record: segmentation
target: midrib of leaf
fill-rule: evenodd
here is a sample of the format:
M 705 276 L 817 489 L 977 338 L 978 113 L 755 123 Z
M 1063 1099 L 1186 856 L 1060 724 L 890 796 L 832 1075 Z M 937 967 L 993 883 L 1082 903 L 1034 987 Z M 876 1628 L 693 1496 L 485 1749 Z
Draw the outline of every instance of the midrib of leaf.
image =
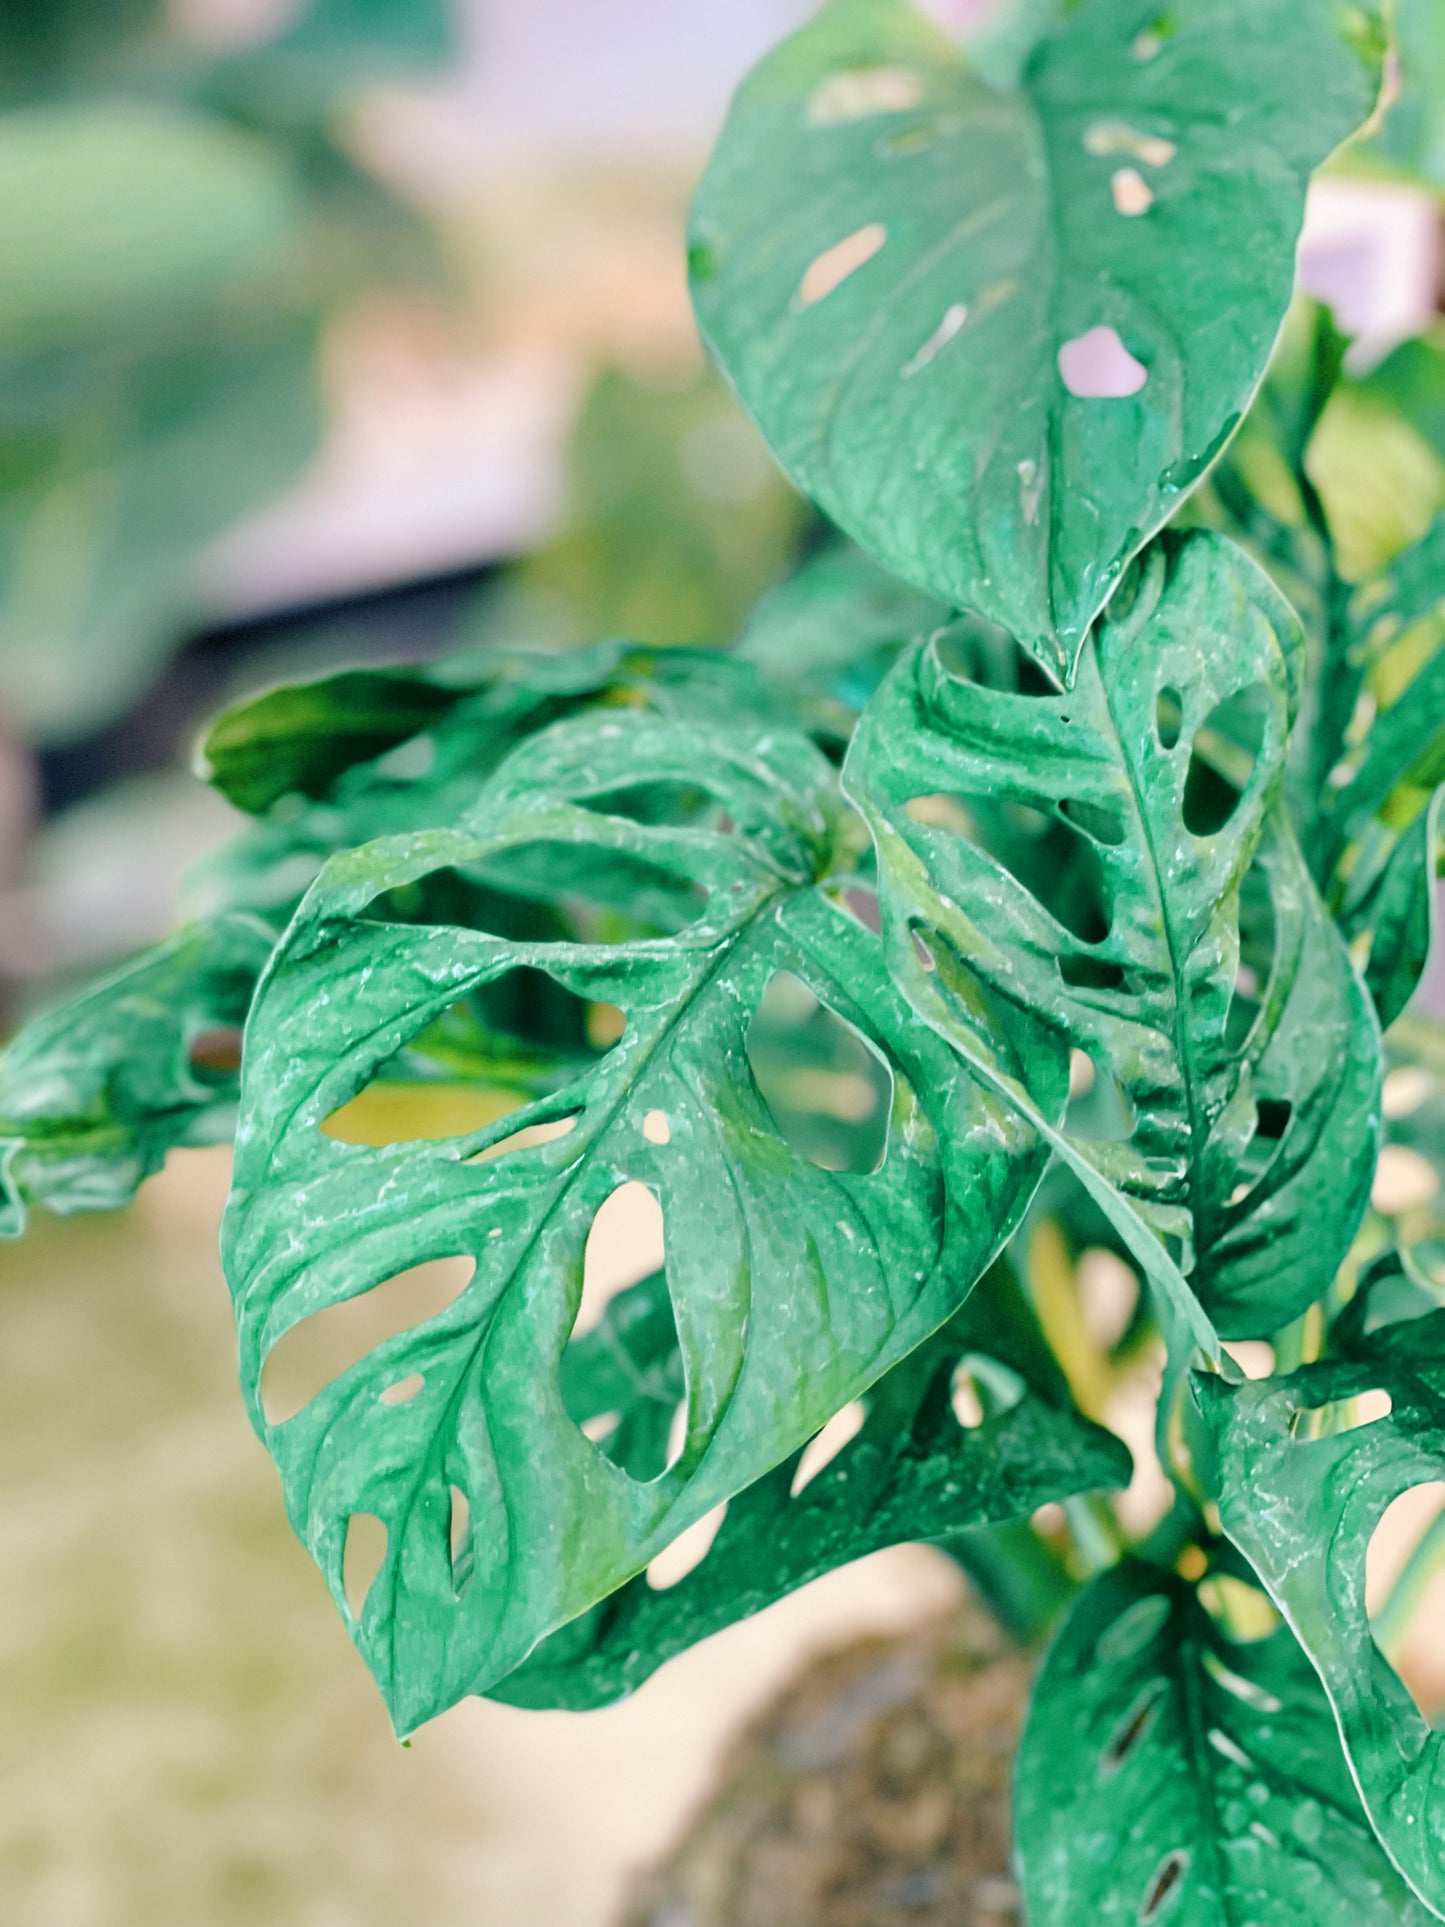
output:
M 1170 909 L 1168 892 L 1164 888 L 1159 856 L 1147 811 L 1143 807 L 1134 763 L 1128 752 L 1114 706 L 1110 681 L 1100 672 L 1100 685 L 1121 765 L 1128 775 L 1140 841 L 1148 856 L 1155 896 L 1169 960 L 1172 986 L 1170 1034 L 1184 1074 L 1184 1090 L 1191 1154 L 1197 1148 L 1201 1134 L 1196 1098 L 1195 1055 L 1179 992 L 1183 971 L 1176 928 Z M 1187 1161 L 1186 1184 L 1192 1223 L 1197 1220 L 1197 1156 L 1191 1155 Z

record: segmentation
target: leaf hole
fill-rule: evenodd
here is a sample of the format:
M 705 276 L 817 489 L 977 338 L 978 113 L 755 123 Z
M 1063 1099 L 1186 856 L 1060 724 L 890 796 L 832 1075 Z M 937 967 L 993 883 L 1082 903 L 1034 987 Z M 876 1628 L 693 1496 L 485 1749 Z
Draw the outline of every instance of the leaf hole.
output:
M 1162 750 L 1172 751 L 1179 743 L 1183 722 L 1183 701 L 1179 691 L 1171 686 L 1165 686 L 1157 692 L 1155 706 L 1155 733 Z
M 1180 1890 L 1190 1859 L 1189 1850 L 1177 1849 L 1164 1857 L 1150 1883 L 1140 1910 L 1139 1919 L 1142 1927 L 1147 1927 L 1161 1916 Z
M 725 1501 L 691 1525 L 649 1563 L 646 1569 L 646 1583 L 655 1591 L 670 1590 L 696 1570 L 707 1557 L 722 1525 L 728 1508 Z
M 1001 626 L 969 614 L 958 619 L 936 637 L 932 645 L 939 664 L 950 677 L 999 692 L 1037 698 L 1056 698 L 1062 693 L 1035 658 L 1026 651 Z
M 1366 1554 L 1366 1608 L 1375 1645 L 1411 1697 L 1416 1709 L 1433 1727 L 1445 1710 L 1445 1667 L 1440 1656 L 1439 1629 L 1445 1609 L 1445 1481 L 1420 1482 L 1395 1497 L 1385 1509 L 1371 1537 Z
M 963 1430 L 977 1430 L 988 1420 L 1002 1417 L 1022 1401 L 1026 1389 L 1023 1380 L 1008 1367 L 987 1355 L 970 1353 L 959 1360 L 954 1369 L 950 1385 L 950 1404 L 955 1418 Z
M 1254 683 L 1213 707 L 1195 735 L 1183 795 L 1182 811 L 1185 828 L 1195 837 L 1218 835 L 1231 820 L 1252 779 L 1265 738 L 1269 716 L 1269 695 L 1263 683 Z
M 827 1423 L 805 1446 L 795 1469 L 790 1488 L 790 1496 L 797 1497 L 857 1437 L 865 1422 L 867 1409 L 861 1400 L 854 1400 L 840 1410 Z
M 472 1136 L 524 1107 L 541 1090 L 568 1082 L 590 1068 L 615 1038 L 601 1036 L 594 1013 L 615 1011 L 582 998 L 542 970 L 523 965 L 476 989 L 419 1028 L 398 1054 L 379 1067 L 369 1083 L 321 1122 L 321 1133 L 339 1143 L 379 1148 L 394 1144 L 437 1142 Z M 626 1022 L 618 1011 L 619 1035 Z
M 657 780 L 612 789 L 576 799 L 594 813 L 624 818 L 646 827 L 703 828 L 725 835 L 736 827 L 710 791 L 700 784 Z
M 561 1139 L 573 1131 L 581 1114 L 581 1110 L 575 1110 L 558 1117 L 530 1123 L 471 1155 L 464 1162 L 474 1165 L 492 1161 L 518 1151 L 538 1147 Z
M 924 91 L 919 76 L 905 68 L 884 66 L 849 69 L 830 75 L 815 88 L 808 105 L 807 119 L 810 126 L 838 125 L 882 114 L 905 112 L 919 105 Z
M 1076 954 L 1065 954 L 1058 957 L 1058 972 L 1061 980 L 1068 988 L 1109 992 L 1125 989 L 1127 980 L 1124 968 L 1111 960 Z
M 213 1026 L 202 1031 L 191 1039 L 188 1048 L 188 1062 L 192 1073 L 201 1084 L 209 1086 L 229 1084 L 238 1075 L 241 1065 L 243 1033 L 237 1026 Z
M 1148 212 L 1154 202 L 1154 191 L 1135 167 L 1125 167 L 1115 171 L 1110 180 L 1111 195 L 1116 212 L 1127 218 L 1136 218 Z
M 379 1395 L 381 1403 L 391 1406 L 400 1406 L 411 1402 L 423 1389 L 425 1382 L 424 1376 L 420 1373 L 412 1373 L 389 1386 Z
M 1244 1705 L 1259 1713 L 1272 1716 L 1283 1710 L 1282 1701 L 1256 1682 L 1230 1668 L 1212 1649 L 1205 1647 L 1201 1653 L 1202 1664 L 1217 1686 Z
M 877 892 L 870 888 L 855 885 L 831 894 L 829 899 L 843 910 L 855 921 L 872 934 L 877 935 L 881 933 L 881 911 Z
M 1275 970 L 1277 947 L 1277 928 L 1270 876 L 1263 862 L 1258 858 L 1252 861 L 1240 888 L 1238 913 L 1239 963 L 1225 1025 L 1225 1045 L 1231 1054 L 1241 1054 L 1260 1020 L 1264 1000 Z
M 692 877 L 601 841 L 599 837 L 539 838 L 492 852 L 479 864 L 442 869 L 376 897 L 367 915 L 390 922 L 471 929 L 518 941 L 613 946 L 674 936 L 695 922 L 706 907 L 708 891 Z
M 1228 1573 L 1214 1573 L 1201 1581 L 1197 1590 L 1200 1602 L 1220 1631 L 1234 1644 L 1252 1644 L 1272 1636 L 1280 1624 L 1280 1614 L 1262 1588 Z
M 1233 1341 L 1221 1341 L 1223 1350 L 1239 1367 L 1248 1380 L 1261 1380 L 1272 1376 L 1276 1367 L 1276 1355 L 1273 1346 L 1266 1341 L 1258 1340 L 1237 1340 Z
M 1153 1593 L 1130 1604 L 1100 1636 L 1096 1648 L 1098 1660 L 1108 1664 L 1117 1664 L 1133 1658 L 1155 1641 L 1170 1620 L 1172 1609 L 1168 1596 L 1162 1593 Z
M 664 1272 L 659 1271 L 610 1300 L 600 1323 L 588 1334 L 570 1339 L 559 1365 L 559 1387 L 565 1411 L 602 1455 L 635 1482 L 648 1483 L 661 1476 L 680 1456 L 686 1437 L 687 1415 L 683 1366 L 675 1313 Z
M 966 304 L 959 302 L 951 305 L 934 331 L 920 346 L 900 370 L 901 380 L 911 380 L 929 366 L 967 324 L 970 310 Z
M 384 1345 L 409 1332 L 417 1331 L 449 1310 L 460 1299 L 475 1275 L 476 1261 L 471 1256 L 453 1255 L 425 1261 L 305 1318 L 283 1334 L 267 1354 L 261 1377 L 261 1404 L 268 1425 L 282 1424 L 297 1415 L 331 1384 Z
M 1393 1408 L 1392 1396 L 1383 1388 L 1374 1388 L 1350 1397 L 1328 1401 L 1316 1407 L 1299 1409 L 1291 1416 L 1290 1431 L 1292 1436 L 1306 1442 L 1342 1435 L 1382 1421 L 1391 1415 Z
M 1063 384 L 1070 394 L 1079 399 L 1124 399 L 1139 393 L 1148 381 L 1148 369 L 1131 354 L 1114 328 L 1108 325 L 1099 325 L 1062 344 L 1058 352 L 1057 363 Z
M 884 1162 L 894 1080 L 887 1064 L 863 1034 L 821 1002 L 792 972 L 776 971 L 769 980 L 746 1035 L 746 1052 L 757 1087 L 777 1132 L 793 1151 L 820 1169 L 862 1175 L 876 1172 Z
M 1023 888 L 1064 931 L 1085 944 L 1098 944 L 1108 937 L 1112 921 L 1111 894 L 1095 839 L 1063 817 L 1014 800 L 950 793 L 915 796 L 904 806 L 909 819 L 927 828 L 944 831 L 981 848 Z M 1119 967 L 1108 965 L 1104 974 L 1112 977 Z
M 804 275 L 798 291 L 798 303 L 804 307 L 814 306 L 831 294 L 845 281 L 876 256 L 886 243 L 889 231 L 882 223 L 870 223 L 841 240 L 815 258 Z
M 1065 1115 L 1064 1128 L 1068 1135 L 1085 1142 L 1122 1141 L 1133 1135 L 1137 1120 L 1135 1108 L 1117 1077 L 1109 1067 L 1090 1059 L 1094 1074 L 1085 1082 L 1082 1078 L 1077 1093 L 1071 1076 L 1071 1094 Z
M 1110 847 L 1117 847 L 1125 843 L 1127 832 L 1122 811 L 1116 806 L 1099 804 L 1079 799 L 1063 800 L 1059 806 L 1064 817 L 1097 843 Z
M 1159 1703 L 1163 1690 L 1162 1683 L 1154 1682 L 1120 1725 L 1106 1747 L 1101 1762 L 1103 1774 L 1109 1775 L 1118 1770 L 1146 1737 L 1157 1716 Z
M 1175 143 L 1165 137 L 1142 132 L 1119 120 L 1100 120 L 1090 124 L 1084 131 L 1083 144 L 1087 153 L 1095 157 L 1127 156 L 1152 167 L 1166 166 L 1173 160 L 1178 151 Z
M 648 1112 L 643 1120 L 642 1133 L 645 1141 L 658 1146 L 665 1146 L 671 1142 L 671 1128 L 667 1113 L 655 1109 Z
M 388 1541 L 387 1527 L 374 1513 L 358 1512 L 348 1518 L 345 1534 L 342 1561 L 343 1589 L 348 1611 L 355 1622 L 361 1621 L 368 1597 L 385 1563 Z
M 451 1563 L 454 1590 L 460 1593 L 470 1575 L 474 1561 L 474 1543 L 470 1502 L 464 1490 L 455 1484 L 450 1484 L 449 1491 L 448 1544 Z
M 612 1298 L 665 1267 L 665 1225 L 662 1204 L 653 1190 L 637 1180 L 628 1180 L 619 1185 L 596 1211 L 584 1248 L 582 1296 L 572 1335 L 579 1339 L 598 1326 Z

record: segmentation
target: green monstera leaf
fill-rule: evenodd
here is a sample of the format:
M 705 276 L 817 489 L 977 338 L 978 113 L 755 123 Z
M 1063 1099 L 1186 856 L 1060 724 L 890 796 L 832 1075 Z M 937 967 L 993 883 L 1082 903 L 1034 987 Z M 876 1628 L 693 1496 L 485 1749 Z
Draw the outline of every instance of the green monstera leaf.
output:
M 854 1413 L 859 1428 L 816 1472 L 798 1452 L 732 1500 L 704 1558 L 676 1584 L 661 1589 L 641 1575 L 545 1642 L 492 1696 L 528 1706 L 593 1707 L 630 1692 L 674 1654 L 848 1561 L 898 1542 L 939 1539 L 990 1522 L 1026 1517 L 1040 1506 L 1094 1488 L 1128 1484 L 1131 1460 L 1121 1442 L 1079 1417 L 1004 1262 L 999 1263 L 946 1326 L 874 1386 Z M 616 1417 L 608 1449 L 618 1463 L 637 1448 L 649 1419 L 654 1446 L 662 1444 L 682 1389 L 681 1362 L 660 1276 L 615 1299 L 603 1324 L 564 1355 L 563 1397 L 578 1422 Z
M 1349 1774 L 1329 1703 L 1288 1627 L 1246 1643 L 1231 1639 L 1203 1606 L 1195 1588 L 1156 1568 L 1127 1562 L 1096 1578 L 1072 1608 L 1038 1679 L 1018 1761 L 1014 1815 L 1022 1886 L 1030 1927 L 1151 1927 L 1156 1920 L 1174 1927 L 1293 1927 L 1423 1927 L 1430 1917 L 1413 1899 L 1373 1834 Z
M 1133 0 L 1097 0 L 1058 9 L 1024 61 L 1017 92 L 994 92 L 947 36 L 899 0 L 836 0 L 767 57 L 741 89 L 693 210 L 691 252 L 694 295 L 705 337 L 790 473 L 844 531 L 918 587 L 1001 622 L 1056 673 L 1068 677 L 1086 631 L 1136 550 L 1165 522 L 1246 411 L 1289 303 L 1307 176 L 1372 110 L 1385 42 L 1377 11 L 1321 0 L 1185 0 L 1162 11 Z
M 189 928 L 84 995 L 33 1021 L 0 1057 L 0 1236 L 20 1234 L 29 1202 L 42 1202 L 57 1213 L 118 1208 L 161 1163 L 170 1147 L 212 1142 L 230 1132 L 237 1102 L 241 1031 L 257 979 L 274 942 L 274 933 L 255 918 L 239 914 Z
M 515 752 L 453 827 L 390 838 L 334 858 L 309 894 L 266 976 L 250 1019 L 233 1195 L 223 1236 L 251 1413 L 282 1473 L 289 1511 L 340 1603 L 350 1522 L 369 1514 L 388 1532 L 384 1563 L 351 1627 L 403 1730 L 512 1673 L 539 1641 L 627 1581 L 698 1519 L 784 1459 L 948 1318 L 1009 1234 L 1039 1177 L 1043 1157 L 1030 1127 L 966 1078 L 889 982 L 879 940 L 838 902 L 851 839 L 829 763 L 800 731 L 674 721 L 618 708 L 557 723 Z M 321 1128 L 399 1051 L 458 1005 L 523 971 L 622 1012 L 623 1035 L 584 1075 L 490 1127 L 461 1137 L 373 1147 L 341 1142 Z M 660 1204 L 687 1402 L 676 1458 L 642 1480 L 613 1463 L 568 1412 L 561 1388 L 594 1219 L 626 1184 L 642 1185 Z M 841 1019 L 893 1079 L 886 1140 L 877 1169 L 839 1173 L 811 1162 L 782 1137 L 748 1064 L 749 1026 L 780 973 Z M 262 1369 L 284 1333 L 421 1265 L 448 1257 L 474 1268 L 451 1309 L 375 1347 L 284 1422 L 267 1418 Z M 537 890 L 566 909 L 570 940 L 537 941 L 499 931 L 495 892 L 525 905 Z M 533 1126 L 571 1127 L 539 1144 Z
M 1391 1291 L 1430 1303 L 1392 1260 L 1378 1267 L 1334 1336 L 1341 1355 L 1285 1376 L 1231 1387 L 1198 1377 L 1194 1388 L 1217 1452 L 1218 1502 L 1224 1530 L 1246 1556 L 1313 1662 L 1331 1701 L 1364 1805 L 1382 1842 L 1411 1885 L 1438 1915 L 1445 1911 L 1445 1805 L 1440 1792 L 1445 1736 L 1431 1728 L 1373 1640 L 1365 1595 L 1367 1549 L 1386 1507 L 1404 1491 L 1445 1474 L 1445 1312 L 1435 1311 L 1375 1327 L 1376 1316 L 1389 1316 Z
M 847 764 L 846 783 L 873 830 L 896 975 L 921 980 L 915 933 L 1005 1009 L 1021 1006 L 1051 1019 L 1058 1053 L 1071 1044 L 1092 1060 L 1096 1110 L 1064 1128 L 1085 1161 L 1192 1252 L 1189 1283 L 1225 1338 L 1268 1335 L 1323 1294 L 1348 1249 L 1369 1196 L 1379 1131 L 1380 1038 L 1369 1000 L 1309 877 L 1280 795 L 1300 675 L 1298 623 L 1260 570 L 1223 538 L 1197 533 L 1161 539 L 1145 558 L 1136 585 L 1098 626 L 1069 695 L 1048 690 L 1006 639 L 971 622 L 904 657 L 864 717 Z M 926 994 L 941 996 L 941 963 Z

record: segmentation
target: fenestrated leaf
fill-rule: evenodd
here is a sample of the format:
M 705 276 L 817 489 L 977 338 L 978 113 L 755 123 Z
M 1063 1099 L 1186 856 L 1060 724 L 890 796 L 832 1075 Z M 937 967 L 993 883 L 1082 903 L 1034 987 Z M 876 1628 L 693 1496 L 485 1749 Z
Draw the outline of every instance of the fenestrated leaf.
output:
M 1445 1477 L 1445 1311 L 1371 1329 L 1368 1298 L 1335 1336 L 1350 1353 L 1287 1375 L 1233 1387 L 1199 1376 L 1194 1391 L 1216 1445 L 1218 1502 L 1224 1529 L 1248 1559 L 1311 1659 L 1331 1701 L 1365 1808 L 1380 1839 L 1411 1885 L 1437 1914 L 1445 1913 L 1445 1805 L 1441 1792 L 1445 1735 L 1432 1730 L 1372 1639 L 1365 1595 L 1368 1545 L 1389 1503 L 1412 1486 Z M 1386 1416 L 1351 1406 L 1364 1395 L 1384 1392 L 1390 1403 Z
M 1030 51 L 1017 93 L 992 92 L 948 37 L 898 0 L 838 0 L 766 58 L 742 87 L 695 204 L 690 241 L 695 302 L 706 338 L 790 473 L 846 533 L 920 588 L 1001 622 L 1054 671 L 1069 674 L 1086 630 L 1137 548 L 1163 524 L 1239 420 L 1263 372 L 1289 299 L 1308 173 L 1369 114 L 1378 85 L 1384 38 L 1377 11 L 1317 0 L 1183 0 L 1156 17 L 1133 0 L 1097 0 L 1064 9 Z
M 861 1430 L 794 1495 L 801 1454 L 791 1457 L 733 1499 L 705 1559 L 675 1586 L 658 1591 L 641 1575 L 549 1639 L 490 1696 L 529 1706 L 596 1707 L 631 1691 L 674 1654 L 842 1564 L 899 1541 L 943 1539 L 965 1528 L 1030 1515 L 1037 1507 L 1094 1488 L 1128 1484 L 1131 1459 L 1121 1442 L 1080 1418 L 1003 1262 L 988 1273 L 958 1315 L 868 1392 Z M 562 1386 L 569 1410 L 579 1421 L 618 1411 L 617 1436 L 650 1407 L 653 1427 L 664 1437 L 683 1379 L 670 1320 L 656 1315 L 667 1288 L 659 1276 L 615 1301 L 601 1327 L 564 1353 Z M 960 1367 L 967 1371 L 978 1403 L 966 1428 L 955 1414 L 952 1389 Z
M 822 887 L 842 856 L 831 768 L 801 733 L 668 722 L 621 710 L 555 724 L 515 752 L 456 827 L 386 840 L 333 859 L 306 900 L 261 988 L 251 1020 L 235 1186 L 224 1237 L 251 1413 L 281 1469 L 290 1513 L 340 1602 L 347 1520 L 371 1512 L 388 1527 L 387 1557 L 353 1632 L 403 1730 L 513 1672 L 539 1640 L 622 1585 L 695 1520 L 763 1474 L 938 1328 L 1010 1233 L 1040 1173 L 1032 1131 L 966 1076 L 890 985 L 879 942 Z M 616 1047 L 576 1083 L 469 1138 L 372 1148 L 336 1143 L 319 1128 L 405 1043 L 461 999 L 518 968 L 537 969 L 578 995 L 619 1005 L 627 1025 Z M 558 1375 L 581 1295 L 584 1249 L 597 1210 L 627 1180 L 653 1190 L 666 1220 L 667 1274 L 687 1383 L 685 1436 L 676 1462 L 644 1483 L 615 1466 L 566 1413 Z M 888 1063 L 894 1087 L 885 1158 L 871 1175 L 830 1172 L 806 1161 L 779 1136 L 747 1066 L 746 1032 L 777 971 L 792 973 Z M 259 1397 L 264 1359 L 287 1329 L 422 1262 L 453 1254 L 475 1259 L 474 1279 L 447 1314 L 376 1349 L 283 1425 L 267 1425 Z M 425 897 L 444 872 L 526 894 L 530 879 L 574 901 L 576 941 L 527 943 L 456 923 L 430 921 Z M 708 801 L 682 828 L 651 820 L 650 794 L 683 783 Z M 448 1550 L 449 1487 L 465 1494 L 474 1562 L 462 1577 Z M 479 1155 L 521 1127 L 572 1117 L 567 1135 L 483 1162 Z M 416 1372 L 424 1384 L 406 1404 L 381 1403 L 381 1393 Z
M 1156 1568 L 1129 1561 L 1097 1577 L 1071 1610 L 1037 1680 L 1015 1780 L 1015 1825 L 1021 1880 L 1030 1927 L 1134 1927 L 1159 1921 L 1178 1927 L 1393 1927 L 1423 1927 L 1429 1916 L 1413 1899 L 1372 1833 L 1349 1774 L 1330 1706 L 1288 1627 L 1246 1644 L 1227 1637 L 1204 1608 L 1193 1587 Z
M 1070 693 L 1019 694 L 1011 645 L 964 625 L 951 642 L 951 672 L 938 638 L 904 657 L 864 716 L 846 768 L 846 785 L 874 831 L 895 976 L 918 975 L 912 932 L 944 950 L 1006 1010 L 1019 1005 L 1049 1018 L 1059 1054 L 1072 1044 L 1117 1082 L 1127 1115 L 1111 1136 L 1075 1143 L 1075 1150 L 1160 1226 L 1192 1244 L 1191 1286 L 1227 1338 L 1275 1331 L 1323 1293 L 1348 1249 L 1368 1197 L 1379 1131 L 1380 1039 L 1370 1003 L 1306 870 L 1280 794 L 1299 677 L 1299 625 L 1259 568 L 1219 536 L 1162 537 L 1144 560 L 1134 594 L 1097 626 Z
M 258 920 L 241 914 L 194 926 L 73 1001 L 34 1020 L 0 1056 L 0 1236 L 23 1231 L 27 1202 L 42 1202 L 54 1213 L 112 1209 L 126 1202 L 174 1146 L 211 1142 L 230 1131 L 237 1099 L 241 1033 L 255 982 L 274 942 L 274 933 Z

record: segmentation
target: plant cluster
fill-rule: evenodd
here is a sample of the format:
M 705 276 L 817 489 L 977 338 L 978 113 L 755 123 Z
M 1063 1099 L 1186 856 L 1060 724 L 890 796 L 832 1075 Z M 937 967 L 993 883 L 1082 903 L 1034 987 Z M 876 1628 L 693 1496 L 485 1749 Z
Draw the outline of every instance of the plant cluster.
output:
M 1433 1202 L 1445 1123 L 1445 1029 L 1405 1010 L 1429 957 L 1445 763 L 1445 520 L 1368 545 L 1393 448 L 1438 446 L 1445 367 L 1429 340 L 1356 379 L 1326 318 L 1287 311 L 1308 178 L 1375 110 L 1387 48 L 1381 17 L 1340 0 L 1091 0 L 1029 9 L 975 56 L 898 0 L 834 0 L 744 84 L 694 208 L 690 269 L 704 335 L 786 469 L 841 531 L 757 609 L 732 648 L 478 654 L 279 689 L 230 711 L 205 738 L 203 773 L 255 822 L 195 877 L 179 936 L 21 1033 L 0 1062 L 6 1218 L 119 1205 L 174 1146 L 236 1133 L 223 1243 L 250 1414 L 280 1470 L 287 1503 L 403 1733 L 468 1694 L 580 1709 L 623 1695 L 674 1653 L 845 1561 L 901 1540 L 942 1543 L 1021 1637 L 1056 1625 L 1017 1765 L 1017 1849 L 1029 1921 L 1398 1923 L 1445 1914 L 1444 1748 L 1385 1657 L 1441 1550 L 1430 1534 L 1371 1627 L 1365 1554 L 1388 1504 L 1445 1472 L 1445 1228 Z M 602 1302 L 584 1288 L 593 1228 L 623 1192 L 662 1216 L 666 1263 Z M 1155 1505 L 1106 1418 L 1150 1363 L 1160 1368 Z M 1357 430 L 1351 460 L 1328 459 L 1342 409 Z M 360 1584 L 357 1547 L 385 1543 Z

